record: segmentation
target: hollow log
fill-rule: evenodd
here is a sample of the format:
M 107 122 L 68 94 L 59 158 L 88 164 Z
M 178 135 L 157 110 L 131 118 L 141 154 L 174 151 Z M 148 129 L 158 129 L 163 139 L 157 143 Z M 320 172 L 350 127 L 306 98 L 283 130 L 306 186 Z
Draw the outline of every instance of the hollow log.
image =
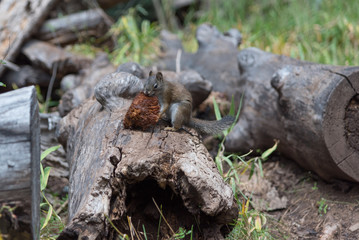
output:
M 14 61 L 21 48 L 23 43 L 38 29 L 40 25 L 46 17 L 52 7 L 56 4 L 57 0 L 45 0 L 41 1 L 35 0 L 2 0 L 0 3 L 0 24 L 1 28 L 0 41 L 0 59 L 2 60 L 6 58 L 5 60 Z M 0 64 L 0 76 L 3 74 L 7 64 Z
M 20 232 L 29 229 L 29 239 L 38 239 L 39 234 L 40 194 L 40 141 L 39 110 L 36 95 L 36 91 L 34 87 L 27 87 L 9 92 L 0 95 L 0 145 L 0 203 L 9 204 L 15 201 L 21 203 L 16 206 L 23 209 L 27 215 L 17 219 L 24 221 L 18 225 L 22 228 Z M 19 229 L 8 230 L 10 235 L 10 240 Z M 21 236 L 26 238 L 26 234 Z M 1 220 L 0 223 L 5 225 Z M 26 227 L 27 223 L 30 226 Z
M 338 178 L 353 181 L 359 181 L 359 120 L 359 67 L 335 66 L 318 64 L 294 59 L 265 52 L 255 48 L 249 48 L 239 51 L 238 56 L 238 62 L 241 75 L 241 81 L 245 82 L 244 89 L 245 95 L 243 108 L 239 121 L 227 139 L 226 150 L 233 151 L 246 151 L 251 148 L 260 148 L 264 149 L 273 145 L 273 139 L 280 139 L 279 151 L 293 159 L 305 168 L 315 172 L 324 179 Z
M 188 230 L 193 226 L 195 240 L 201 234 L 204 239 L 223 239 L 220 229 L 223 225 L 231 222 L 236 216 L 238 211 L 231 188 L 223 181 L 212 159 L 194 131 L 164 132 L 164 123 L 160 123 L 148 131 L 124 130 L 123 123 L 126 112 L 132 100 L 128 98 L 140 90 L 142 85 L 141 80 L 129 73 L 121 72 L 117 74 L 117 81 L 111 81 L 105 77 L 95 88 L 96 99 L 89 99 L 65 116 L 60 122 L 59 137 L 60 141 L 67 146 L 67 156 L 70 166 L 69 223 L 58 239 L 116 239 L 117 233 L 108 222 L 107 217 L 123 233 L 130 234 L 130 229 L 136 229 L 136 234 L 142 235 L 145 227 L 148 239 L 155 239 L 162 213 L 174 232 L 181 226 Z M 160 224 L 160 238 L 167 238 L 174 235 L 172 231 L 162 220 Z

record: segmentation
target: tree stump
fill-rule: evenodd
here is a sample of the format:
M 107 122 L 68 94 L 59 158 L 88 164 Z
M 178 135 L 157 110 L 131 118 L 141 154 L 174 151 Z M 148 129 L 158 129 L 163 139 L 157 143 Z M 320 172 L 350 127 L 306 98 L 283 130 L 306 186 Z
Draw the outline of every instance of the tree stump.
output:
M 142 81 L 130 73 L 121 72 L 114 75 L 116 79 L 105 78 L 99 82 L 95 88 L 95 95 L 99 102 L 94 99 L 89 99 L 62 119 L 59 134 L 60 141 L 67 146 L 67 156 L 70 166 L 69 223 L 58 239 L 86 238 L 91 239 L 116 239 L 117 233 L 108 222 L 107 217 L 123 233 L 132 234 L 130 229 L 136 229 L 136 234 L 143 234 L 143 225 L 146 230 L 148 239 L 155 239 L 162 213 L 171 228 L 166 225 L 162 219 L 160 226 L 160 238 L 171 237 L 181 226 L 189 230 L 193 226 L 195 240 L 200 234 L 205 239 L 224 239 L 220 230 L 223 225 L 231 222 L 237 215 L 238 210 L 231 188 L 222 179 L 212 159 L 194 131 L 167 132 L 163 130 L 165 124 L 161 123 L 146 131 L 123 129 L 124 118 L 131 101 L 130 97 L 141 89 Z
M 241 75 L 241 81 L 245 82 L 244 90 L 245 94 L 243 109 L 239 121 L 228 138 L 226 144 L 226 149 L 230 151 L 247 151 L 251 148 L 266 148 L 273 145 L 273 139 L 280 139 L 279 151 L 293 159 L 305 168 L 317 172 L 323 179 L 339 178 L 352 181 L 359 181 L 359 127 L 358 123 L 359 117 L 359 67 L 332 66 L 313 63 L 298 60 L 265 52 L 255 48 L 247 48 L 238 53 L 238 62 Z
M 9 225 L 9 229 L 2 229 L 2 234 L 8 234 L 10 239 L 17 237 L 29 239 L 38 239 L 39 234 L 40 212 L 40 139 L 39 112 L 35 87 L 27 87 L 17 90 L 8 92 L 0 95 L 0 142 L 1 146 L 0 151 L 0 203 L 17 207 L 13 213 L 17 218 L 13 226 Z M 1 225 L 6 228 L 7 224 L 0 220 Z

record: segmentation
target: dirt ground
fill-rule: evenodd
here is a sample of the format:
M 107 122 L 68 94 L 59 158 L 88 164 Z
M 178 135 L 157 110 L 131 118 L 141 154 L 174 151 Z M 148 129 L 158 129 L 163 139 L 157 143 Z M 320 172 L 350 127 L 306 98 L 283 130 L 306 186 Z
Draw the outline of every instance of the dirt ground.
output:
M 264 170 L 264 179 L 268 181 L 272 188 L 274 187 L 278 192 L 280 200 L 286 199 L 286 207 L 279 210 L 267 211 L 268 227 L 273 236 L 277 239 L 337 239 L 350 240 L 359 239 L 359 185 L 342 181 L 336 181 L 331 183 L 325 182 L 314 174 L 301 168 L 294 162 L 278 156 L 272 158 L 267 162 L 263 164 Z M 267 191 L 264 195 L 269 195 Z

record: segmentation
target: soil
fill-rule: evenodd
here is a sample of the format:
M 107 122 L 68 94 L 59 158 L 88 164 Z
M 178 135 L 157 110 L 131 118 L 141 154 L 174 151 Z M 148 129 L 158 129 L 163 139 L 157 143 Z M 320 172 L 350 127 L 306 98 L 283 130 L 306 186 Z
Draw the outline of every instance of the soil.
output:
M 311 172 L 306 171 L 301 168 L 294 162 L 281 157 L 274 157 L 263 165 L 264 177 L 277 189 L 280 196 L 288 199 L 287 207 L 281 210 L 271 211 L 267 212 L 268 225 L 267 226 L 275 239 L 337 239 L 350 240 L 359 239 L 359 184 L 341 181 L 325 182 Z

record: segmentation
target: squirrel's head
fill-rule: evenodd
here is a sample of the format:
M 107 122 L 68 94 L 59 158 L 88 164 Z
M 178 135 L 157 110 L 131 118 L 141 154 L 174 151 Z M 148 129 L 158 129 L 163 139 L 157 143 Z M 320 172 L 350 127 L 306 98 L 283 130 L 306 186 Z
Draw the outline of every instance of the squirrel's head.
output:
M 161 72 L 157 72 L 157 74 L 155 74 L 151 71 L 150 70 L 149 76 L 146 82 L 145 82 L 143 91 L 145 95 L 149 96 L 153 96 L 157 94 L 155 93 L 160 90 L 162 88 L 163 82 L 163 76 Z

